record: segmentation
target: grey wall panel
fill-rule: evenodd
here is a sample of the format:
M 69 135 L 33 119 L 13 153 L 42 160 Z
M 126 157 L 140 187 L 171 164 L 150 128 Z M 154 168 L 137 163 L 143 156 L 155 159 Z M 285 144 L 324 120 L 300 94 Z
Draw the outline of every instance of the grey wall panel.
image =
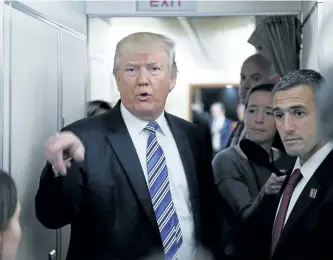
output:
M 70 225 L 68 225 L 60 229 L 61 238 L 60 245 L 58 249 L 58 254 L 60 251 L 60 258 L 58 259 L 65 260 L 66 258 L 68 249 L 70 238 L 70 234 L 71 230 Z
M 3 5 L 4 16 L 3 21 L 3 27 L 4 35 L 2 39 L 3 43 L 3 99 L 3 103 L 2 105 L 3 109 L 2 114 L 3 112 L 3 139 L 2 145 L 3 151 L 2 156 L 3 162 L 2 166 L 4 170 L 9 171 L 9 164 L 10 158 L 9 154 L 10 150 L 10 118 L 9 113 L 10 115 L 10 68 L 9 70 L 10 63 L 10 24 L 11 10 L 8 5 Z
M 111 33 L 110 31 L 111 25 L 104 20 L 100 18 L 89 18 L 88 28 L 89 42 L 89 61 L 90 79 L 89 100 L 104 100 L 114 104 L 118 99 L 118 93 L 119 93 L 112 74 L 113 54 L 112 50 L 113 44 L 113 34 L 110 38 Z
M 34 199 L 38 185 L 41 170 L 45 163 L 45 157 L 43 153 L 43 146 L 48 137 L 57 131 L 58 118 L 57 111 L 58 102 L 57 95 L 58 91 L 57 50 L 57 29 L 50 26 L 14 9 L 12 9 L 11 72 L 11 157 L 10 170 L 18 186 L 19 196 L 22 206 L 21 224 L 23 234 L 17 258 L 19 260 L 47 260 L 48 252 L 56 248 L 55 231 L 45 229 L 36 219 L 34 208 Z
M 61 32 L 60 40 L 61 44 L 60 50 L 61 52 L 61 66 L 60 64 L 61 71 L 60 75 L 62 83 L 62 113 L 64 120 L 64 126 L 85 117 L 86 97 L 86 65 L 87 61 L 86 42 L 71 35 L 65 32 Z M 59 249 L 61 252 L 61 259 L 66 259 L 70 235 L 70 226 L 67 226 L 61 229 L 61 246 Z
M 62 56 L 61 55 L 62 92 L 62 104 L 63 108 L 62 111 L 64 118 L 64 124 L 67 125 L 73 122 L 85 117 L 86 97 L 86 65 L 87 61 L 86 42 L 80 39 L 76 38 L 69 34 L 62 32 L 62 45 L 61 50 Z
M 3 150 L 4 130 L 4 52 L 3 54 L 4 48 L 4 40 L 3 42 L 4 36 L 4 19 L 0 19 L 0 71 L 0 168 L 3 168 Z M 4 3 L 0 1 L 0 18 L 4 17 Z

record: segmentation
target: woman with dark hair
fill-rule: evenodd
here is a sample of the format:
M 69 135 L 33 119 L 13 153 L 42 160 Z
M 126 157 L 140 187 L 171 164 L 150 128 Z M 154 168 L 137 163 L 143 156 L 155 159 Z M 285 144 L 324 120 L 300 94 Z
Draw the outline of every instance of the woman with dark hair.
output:
M 19 222 L 20 209 L 20 205 L 18 201 L 18 197 L 17 193 L 16 186 L 11 176 L 4 171 L 0 170 L 0 260 L 14 260 L 17 249 L 21 236 L 21 230 Z
M 108 103 L 104 101 L 98 100 L 94 100 L 96 101 L 92 101 L 88 102 L 87 109 L 87 117 L 89 117 L 101 114 L 106 112 L 112 109 L 112 106 Z
M 235 259 L 234 245 L 242 224 L 265 198 L 274 196 L 279 192 L 285 177 L 279 177 L 272 173 L 266 168 L 256 165 L 249 161 L 238 145 L 228 148 L 216 155 L 213 161 L 213 166 L 215 182 L 225 203 L 226 218 L 224 219 L 223 242 L 224 251 L 226 255 L 226 259 Z M 272 147 L 274 139 L 278 135 L 275 120 L 273 116 L 273 96 L 272 91 L 275 85 L 269 84 L 264 84 L 251 89 L 248 94 L 245 106 L 244 121 L 246 133 L 246 138 L 258 144 L 268 152 L 271 161 L 278 169 L 286 171 L 293 167 L 295 159 Z

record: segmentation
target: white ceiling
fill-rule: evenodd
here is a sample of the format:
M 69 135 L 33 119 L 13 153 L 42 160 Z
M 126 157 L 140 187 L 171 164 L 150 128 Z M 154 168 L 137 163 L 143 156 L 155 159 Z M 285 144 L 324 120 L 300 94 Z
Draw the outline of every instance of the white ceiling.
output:
M 196 63 L 206 69 L 223 70 L 231 67 L 235 67 L 239 68 L 246 57 L 254 53 L 255 51 L 254 47 L 246 42 L 255 28 L 255 16 L 225 16 L 221 17 L 179 18 L 176 17 L 164 18 L 109 18 L 111 27 L 122 26 L 127 28 L 133 25 L 134 31 L 142 30 L 155 31 L 158 23 L 159 31 L 175 39 L 180 48 L 191 53 Z

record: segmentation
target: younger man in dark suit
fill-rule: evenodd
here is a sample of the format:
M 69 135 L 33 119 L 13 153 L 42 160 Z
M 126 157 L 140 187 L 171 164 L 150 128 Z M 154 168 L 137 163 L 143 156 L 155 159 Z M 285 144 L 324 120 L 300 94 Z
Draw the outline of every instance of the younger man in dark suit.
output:
M 324 259 L 333 259 L 332 235 L 333 231 L 333 170 L 332 166 L 333 154 L 333 143 L 322 137 L 318 134 L 318 124 L 316 95 L 324 79 L 320 74 L 312 70 L 298 70 L 285 76 L 275 88 L 273 104 L 277 127 L 281 137 L 287 153 L 292 156 L 299 156 L 292 172 L 288 174 L 277 199 L 273 196 L 269 198 L 261 205 L 248 223 L 246 233 L 250 234 L 240 250 L 244 255 L 243 259 L 301 260 Z

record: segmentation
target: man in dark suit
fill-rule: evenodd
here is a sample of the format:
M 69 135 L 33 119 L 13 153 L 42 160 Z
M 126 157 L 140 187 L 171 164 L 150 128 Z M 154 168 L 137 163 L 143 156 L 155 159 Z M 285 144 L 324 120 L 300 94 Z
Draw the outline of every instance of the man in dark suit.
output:
M 214 154 L 215 155 L 226 147 L 226 144 L 232 132 L 232 121 L 227 118 L 226 119 L 225 111 L 226 113 L 224 104 L 220 102 L 216 102 L 211 105 L 210 109 L 211 121 L 210 125 L 212 138 L 212 146 Z
M 332 235 L 333 231 L 333 172 L 332 168 L 333 152 L 333 143 L 326 138 L 322 138 L 318 133 L 318 124 L 316 96 L 321 84 L 324 80 L 320 74 L 311 70 L 298 70 L 285 76 L 275 88 L 273 104 L 277 127 L 280 134 L 287 153 L 298 158 L 292 172 L 288 174 L 277 198 L 267 197 L 246 225 L 245 231 L 248 240 L 239 249 L 244 255 L 243 259 L 301 260 L 324 259 L 333 259 Z
M 211 159 L 207 153 L 205 139 L 201 131 L 193 124 L 165 112 L 164 108 L 168 94 L 175 87 L 176 77 L 171 73 L 176 65 L 174 52 L 175 44 L 172 40 L 162 35 L 142 32 L 127 36 L 117 44 L 115 57 L 114 72 L 121 99 L 112 110 L 101 115 L 81 120 L 68 126 L 55 136 L 50 138 L 46 145 L 46 154 L 48 161 L 42 173 L 39 189 L 36 196 L 36 216 L 44 226 L 54 229 L 71 224 L 71 236 L 67 260 L 153 259 L 194 259 L 202 253 L 202 248 L 219 259 L 219 237 L 218 194 L 214 186 L 211 164 Z

